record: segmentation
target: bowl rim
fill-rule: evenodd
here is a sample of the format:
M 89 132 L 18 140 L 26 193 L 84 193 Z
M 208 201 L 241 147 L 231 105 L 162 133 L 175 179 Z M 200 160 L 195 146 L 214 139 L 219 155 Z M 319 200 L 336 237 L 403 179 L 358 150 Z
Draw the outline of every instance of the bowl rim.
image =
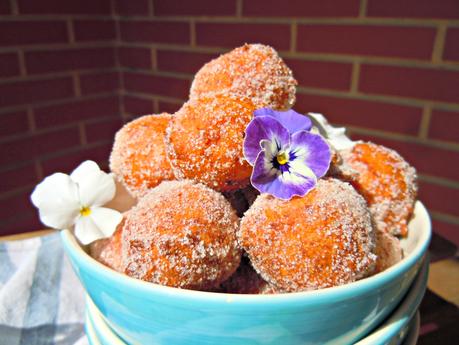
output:
M 61 237 L 64 248 L 68 255 L 86 269 L 93 272 L 97 275 L 115 283 L 118 287 L 123 286 L 139 293 L 162 295 L 166 298 L 177 298 L 195 303 L 200 301 L 205 302 L 240 304 L 281 304 L 290 303 L 295 304 L 309 302 L 319 304 L 324 301 L 338 301 L 362 296 L 362 291 L 375 291 L 380 287 L 394 280 L 399 276 L 404 274 L 418 262 L 421 262 L 430 242 L 431 234 L 431 220 L 425 207 L 420 201 L 416 201 L 414 213 L 416 218 L 419 217 L 422 225 L 418 231 L 421 231 L 419 240 L 411 253 L 396 264 L 382 272 L 354 282 L 338 286 L 316 290 L 274 294 L 236 294 L 200 291 L 176 288 L 148 282 L 133 278 L 107 267 L 96 260 L 83 250 L 74 236 L 69 230 L 61 230 Z

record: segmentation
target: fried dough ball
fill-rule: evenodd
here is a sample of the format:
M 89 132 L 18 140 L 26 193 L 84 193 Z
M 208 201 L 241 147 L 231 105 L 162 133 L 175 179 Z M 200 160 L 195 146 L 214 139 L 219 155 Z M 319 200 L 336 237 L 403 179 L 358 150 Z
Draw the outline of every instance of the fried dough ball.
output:
M 338 166 L 339 177 L 351 183 L 366 199 L 378 230 L 388 232 L 394 235 L 406 236 L 408 231 L 407 225 L 412 215 L 417 194 L 416 171 L 395 151 L 380 145 L 369 142 L 360 142 L 350 149 L 341 151 L 342 164 Z
M 221 94 L 214 97 L 205 97 L 189 101 L 175 114 L 168 127 L 166 137 L 167 153 L 176 178 L 181 179 L 193 179 L 219 191 L 225 191 L 234 190 L 245 187 L 248 183 L 252 168 L 245 159 L 243 153 L 243 143 L 245 129 L 252 118 L 255 109 L 252 103 L 247 99 L 237 99 L 231 96 Z
M 209 290 L 228 278 L 237 268 L 240 262 L 241 251 L 237 243 L 236 236 L 239 220 L 229 203 L 221 194 L 201 184 L 187 180 L 182 181 L 165 181 L 151 191 L 128 213 L 122 235 L 123 257 L 124 272 L 129 276 L 151 282 L 174 287 L 202 290 Z
M 121 245 L 123 226 L 124 226 L 126 214 L 124 214 L 122 222 L 117 226 L 117 228 L 111 237 L 102 239 L 92 242 L 89 246 L 89 252 L 92 257 L 96 260 L 105 265 L 117 271 L 122 272 L 122 245 Z
M 323 288 L 346 284 L 366 276 L 374 267 L 374 233 L 369 212 L 364 199 L 347 183 L 334 179 L 320 179 L 316 187 L 303 197 L 295 197 L 288 201 L 275 198 L 267 194 L 261 194 L 242 219 L 238 237 L 240 243 L 249 255 L 252 265 L 265 280 L 282 290 L 290 292 Z
M 401 261 L 403 257 L 403 251 L 400 244 L 400 240 L 396 237 L 387 232 L 376 230 L 376 242 L 375 253 L 377 257 L 374 274 L 378 273 L 383 271 Z
M 125 186 L 132 195 L 138 198 L 146 194 L 148 190 L 154 187 L 164 180 L 173 180 L 174 176 L 165 152 L 164 138 L 166 129 L 172 116 L 166 113 L 158 115 L 151 115 L 143 116 L 128 123 L 122 128 L 116 134 L 110 160 L 110 169 Z
M 249 97 L 257 108 L 268 107 L 277 110 L 286 110 L 292 107 L 295 101 L 295 95 L 297 82 L 294 78 L 291 71 L 273 48 L 260 44 L 247 44 L 235 49 L 207 63 L 197 72 L 191 86 L 190 95 L 191 99 L 224 91 L 233 94 L 237 97 Z

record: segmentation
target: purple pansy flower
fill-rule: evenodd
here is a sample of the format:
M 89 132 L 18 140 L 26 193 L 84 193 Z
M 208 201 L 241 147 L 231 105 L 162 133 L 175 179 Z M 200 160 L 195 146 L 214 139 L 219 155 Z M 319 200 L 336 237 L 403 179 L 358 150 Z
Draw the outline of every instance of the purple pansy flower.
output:
M 244 142 L 244 155 L 248 162 L 254 167 L 251 178 L 252 185 L 262 193 L 267 193 L 279 198 L 287 200 L 295 195 L 303 196 L 313 188 L 319 178 L 323 176 L 328 170 L 331 158 L 331 154 L 329 146 L 321 136 L 308 131 L 311 127 L 311 121 L 306 117 L 291 110 L 287 112 L 280 112 L 264 109 L 255 111 L 255 116 L 246 129 L 246 134 Z

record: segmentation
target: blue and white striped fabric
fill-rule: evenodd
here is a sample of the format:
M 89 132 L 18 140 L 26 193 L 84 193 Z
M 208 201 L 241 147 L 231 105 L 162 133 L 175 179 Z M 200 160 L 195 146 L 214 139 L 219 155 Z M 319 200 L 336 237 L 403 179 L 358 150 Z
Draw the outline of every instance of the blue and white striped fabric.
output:
M 84 292 L 66 257 L 62 247 L 59 234 L 55 233 L 47 236 L 19 241 L 0 242 L 0 345 L 88 345 L 84 332 L 84 313 L 85 307 Z

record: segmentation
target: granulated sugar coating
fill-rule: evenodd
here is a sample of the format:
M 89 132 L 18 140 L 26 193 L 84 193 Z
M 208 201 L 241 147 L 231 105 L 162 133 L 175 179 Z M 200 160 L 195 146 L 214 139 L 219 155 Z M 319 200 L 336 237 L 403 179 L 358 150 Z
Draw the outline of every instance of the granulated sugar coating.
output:
M 387 232 L 376 230 L 376 241 L 375 254 L 377 255 L 377 259 L 375 267 L 375 273 L 379 273 L 401 261 L 403 257 L 403 251 L 400 244 L 400 240 L 396 237 Z
M 172 116 L 168 114 L 164 113 L 159 115 L 151 115 L 143 116 L 127 124 L 121 129 L 116 134 L 112 152 L 110 158 L 110 169 L 116 176 L 126 187 L 131 194 L 136 197 L 140 197 L 146 194 L 148 190 L 154 187 L 164 180 L 173 180 L 174 176 L 165 152 L 164 138 L 166 129 Z
M 197 73 L 191 86 L 190 99 L 197 98 L 202 96 L 220 92 L 232 93 L 237 97 L 247 97 L 259 108 L 268 107 L 277 110 L 286 110 L 292 107 L 295 101 L 295 95 L 297 82 L 294 78 L 291 71 L 273 48 L 260 44 L 246 44 L 207 63 Z
M 124 225 L 127 213 L 123 214 L 123 218 L 122 222 L 118 225 L 116 230 L 111 237 L 102 239 L 92 242 L 89 246 L 89 252 L 92 257 L 101 263 L 117 271 L 122 272 L 122 246 L 121 244 L 123 227 Z
M 285 291 L 297 291 L 317 289 L 341 285 L 357 280 L 371 273 L 376 257 L 372 252 L 375 245 L 374 235 L 369 212 L 364 199 L 347 183 L 334 179 L 323 179 L 318 181 L 316 187 L 304 197 L 295 197 L 288 201 L 280 200 L 266 194 L 261 194 L 242 219 L 238 237 L 240 243 L 247 252 L 253 266 L 266 281 Z
M 366 199 L 378 230 L 388 232 L 394 235 L 406 236 L 408 231 L 407 225 L 412 215 L 417 194 L 416 171 L 397 152 L 380 145 L 362 142 L 355 145 L 352 149 L 341 151 L 342 164 L 337 167 L 339 178 L 349 181 Z
M 239 225 L 239 219 L 227 200 L 219 193 L 201 184 L 186 180 L 164 182 L 152 190 L 130 211 L 123 229 L 122 239 L 124 272 L 129 276 L 151 282 L 174 287 L 202 290 L 210 290 L 228 278 L 237 268 L 240 262 L 241 254 L 236 238 L 236 231 Z
M 167 153 L 175 175 L 177 179 L 192 179 L 205 184 L 215 190 L 224 191 L 234 190 L 245 187 L 249 182 L 252 168 L 245 160 L 242 149 L 245 129 L 252 118 L 255 109 L 251 101 L 247 99 L 239 99 L 223 94 L 219 94 L 212 97 L 204 97 L 188 101 L 174 116 L 169 125 L 166 136 Z

